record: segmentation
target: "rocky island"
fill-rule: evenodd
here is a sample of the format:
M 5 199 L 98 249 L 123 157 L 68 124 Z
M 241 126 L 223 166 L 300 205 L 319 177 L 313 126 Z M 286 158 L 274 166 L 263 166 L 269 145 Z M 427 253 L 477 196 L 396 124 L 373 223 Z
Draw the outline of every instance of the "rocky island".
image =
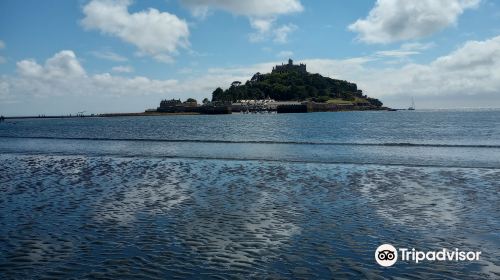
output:
M 313 74 L 308 72 L 305 64 L 294 64 L 292 59 L 289 59 L 287 64 L 277 65 L 273 68 L 271 73 L 264 74 L 258 73 L 254 74 L 251 79 L 245 82 L 235 81 L 227 89 L 217 88 L 212 92 L 212 102 L 231 104 L 233 111 L 243 111 L 253 108 L 275 109 L 279 112 L 298 112 L 360 110 L 389 110 L 377 99 L 368 97 L 353 83 L 342 80 L 334 79 L 317 74 Z
M 296 113 L 309 112 L 336 111 L 371 110 L 392 110 L 384 106 L 378 99 L 367 97 L 354 83 L 322 76 L 322 75 L 309 73 L 305 64 L 294 64 L 292 59 L 289 59 L 287 64 L 277 65 L 267 74 L 256 73 L 246 82 L 235 81 L 231 83 L 230 87 L 224 90 L 219 87 L 212 92 L 212 100 L 204 99 L 200 106 L 195 99 L 190 98 L 183 102 L 179 100 L 162 100 L 158 109 L 149 110 L 149 113 L 170 114 L 229 114 L 233 112 L 239 112 L 243 113 L 258 112 Z

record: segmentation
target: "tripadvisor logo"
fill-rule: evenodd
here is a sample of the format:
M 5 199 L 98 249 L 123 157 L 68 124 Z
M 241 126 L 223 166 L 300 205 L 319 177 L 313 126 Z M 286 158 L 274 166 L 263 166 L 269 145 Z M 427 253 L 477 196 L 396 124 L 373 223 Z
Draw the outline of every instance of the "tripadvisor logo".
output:
M 409 261 L 418 263 L 425 260 L 430 261 L 475 261 L 479 260 L 482 251 L 460 251 L 457 247 L 453 250 L 443 249 L 436 251 L 419 251 L 414 248 L 410 250 L 406 248 L 401 248 L 397 249 L 390 244 L 383 244 L 378 247 L 375 252 L 375 259 L 378 264 L 382 266 L 387 267 L 394 265 L 398 259 L 398 254 L 401 261 Z
M 386 267 L 388 267 L 393 265 L 397 262 L 398 253 L 395 247 L 389 244 L 383 244 L 378 247 L 375 252 L 375 259 L 379 265 Z

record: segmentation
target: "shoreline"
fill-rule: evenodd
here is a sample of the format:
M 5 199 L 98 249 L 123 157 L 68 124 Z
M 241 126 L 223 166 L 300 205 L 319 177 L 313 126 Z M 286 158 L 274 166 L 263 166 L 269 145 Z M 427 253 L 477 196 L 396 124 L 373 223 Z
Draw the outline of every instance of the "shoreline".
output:
M 116 117 L 128 117 L 135 116 L 139 117 L 146 116 L 160 116 L 183 115 L 200 115 L 200 113 L 189 112 L 169 113 L 163 113 L 159 112 L 149 113 L 141 112 L 143 113 L 105 113 L 101 114 L 79 115 L 51 115 L 29 116 L 5 116 L 4 118 L 5 120 L 26 119 L 49 119 L 84 118 L 95 118 Z
M 59 119 L 82 118 L 87 118 L 126 117 L 133 117 L 156 116 L 166 116 L 189 115 L 208 115 L 203 113 L 195 112 L 139 112 L 135 113 L 104 113 L 100 114 L 78 115 L 49 115 L 27 116 L 4 116 L 4 120 L 29 119 Z M 382 108 L 378 109 L 351 110 L 324 111 L 318 111 L 308 112 L 306 113 L 321 112 L 351 112 L 382 111 L 404 111 L 407 109 L 401 109 Z M 232 114 L 244 114 L 237 111 L 236 112 L 232 112 Z M 286 112 L 289 113 L 295 113 L 293 112 Z

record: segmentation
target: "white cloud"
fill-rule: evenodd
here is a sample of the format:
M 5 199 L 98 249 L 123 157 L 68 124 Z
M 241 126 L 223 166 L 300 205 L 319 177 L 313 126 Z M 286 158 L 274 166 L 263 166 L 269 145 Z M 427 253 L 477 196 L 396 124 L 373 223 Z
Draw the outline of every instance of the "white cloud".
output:
M 293 24 L 286 24 L 279 27 L 274 27 L 273 24 L 274 20 L 269 22 L 269 25 L 262 24 L 260 27 L 256 27 L 257 31 L 249 35 L 250 42 L 260 42 L 270 38 L 277 43 L 283 44 L 288 42 L 288 36 L 297 29 L 297 26 Z
M 389 69 L 385 71 L 379 72 L 378 76 L 385 75 L 391 79 L 383 79 L 377 84 L 373 81 L 371 87 L 379 94 L 388 95 L 401 94 L 424 95 L 447 95 L 451 96 L 456 95 L 463 95 L 500 94 L 500 50 L 500 36 L 488 40 L 482 41 L 470 41 L 466 43 L 458 49 L 445 56 L 440 57 L 436 59 L 428 65 L 420 64 L 409 64 L 404 66 L 400 69 Z
M 17 62 L 17 75 L 13 77 L 9 76 L 0 77 L 2 82 L 7 84 L 8 91 L 0 96 L 0 98 L 8 103 L 13 102 L 21 102 L 32 98 L 61 96 L 72 95 L 75 93 L 85 95 L 88 88 L 85 82 L 88 78 L 86 72 L 80 64 L 73 51 L 68 50 L 64 50 L 57 53 L 46 61 L 43 65 L 39 64 L 33 59 L 28 59 Z
M 280 51 L 277 55 L 277 57 L 282 58 L 291 58 L 293 55 L 294 54 L 293 51 Z
M 425 43 L 414 42 L 412 43 L 405 43 L 401 45 L 401 49 L 406 50 L 414 50 L 421 51 L 430 49 L 436 46 L 437 45 L 433 42 Z
M 116 66 L 112 68 L 112 71 L 118 73 L 131 73 L 135 70 L 130 66 Z
M 252 27 L 252 28 L 256 29 L 259 33 L 265 33 L 270 31 L 273 24 L 275 20 L 275 18 L 269 18 L 271 19 L 263 18 L 250 18 L 250 23 Z
M 281 64 L 281 62 L 276 61 L 274 62 L 269 62 L 256 64 L 248 66 L 240 66 L 220 68 L 208 68 L 207 74 L 211 76 L 221 76 L 238 77 L 244 81 L 250 79 L 252 75 L 256 73 L 256 72 L 265 73 L 269 72 L 271 68 L 277 64 Z M 218 86 L 224 86 L 224 83 Z
M 247 0 L 243 1 L 235 0 L 182 0 L 182 3 L 192 11 L 193 15 L 201 17 L 206 16 L 207 12 L 213 9 L 217 9 L 224 10 L 233 14 L 261 18 L 270 17 L 283 14 L 287 14 L 296 12 L 300 12 L 304 9 L 299 0 L 268 0 L 264 1 L 260 0 Z
M 110 96 L 133 95 L 164 94 L 169 92 L 173 85 L 177 84 L 177 80 L 154 80 L 144 77 L 137 76 L 132 78 L 126 78 L 112 75 L 108 73 L 93 75 L 88 75 L 79 62 L 73 51 L 65 50 L 55 54 L 42 65 L 31 59 L 24 60 L 17 62 L 17 76 L 13 77 L 3 76 L 1 81 L 8 84 L 12 94 L 9 98 L 16 97 L 22 100 L 23 97 L 33 97 L 44 98 L 58 96 L 71 96 L 76 99 L 87 96 L 101 96 L 105 95 Z M 113 70 L 122 72 L 127 71 L 132 71 L 132 67 L 115 67 Z
M 369 66 L 365 63 L 371 61 L 377 57 L 364 58 L 357 61 L 337 60 L 306 60 L 308 68 L 325 74 L 332 73 L 334 78 L 344 79 L 356 82 L 368 95 L 378 97 L 383 100 L 403 100 L 407 103 L 411 96 L 422 97 L 426 107 L 482 106 L 487 107 L 500 106 L 500 59 L 500 36 L 482 41 L 469 41 L 456 50 L 427 64 L 408 63 L 398 67 L 384 68 L 375 68 Z
M 428 43 L 424 44 L 420 43 L 406 43 L 402 45 L 401 45 L 399 49 L 389 50 L 379 51 L 374 54 L 377 56 L 386 57 L 401 58 L 405 58 L 409 56 L 419 54 L 423 51 L 431 48 L 435 46 L 435 44 L 433 43 Z
M 359 33 L 359 39 L 367 43 L 385 43 L 422 38 L 428 36 L 445 28 L 451 25 L 455 25 L 459 16 L 467 9 L 476 7 L 481 0 L 421 0 L 417 1 L 409 0 L 377 0 L 376 4 L 365 19 L 359 19 L 349 26 L 349 30 Z
M 126 42 L 135 45 L 138 49 L 140 55 L 149 55 L 162 62 L 170 62 L 172 55 L 176 54 L 179 48 L 186 48 L 189 44 L 188 40 L 189 34 L 188 24 L 183 20 L 174 15 L 167 12 L 161 12 L 153 8 L 135 13 L 129 13 L 128 8 L 132 1 L 129 0 L 93 0 L 83 7 L 84 18 L 81 22 L 84 27 L 89 30 L 95 29 L 100 31 L 105 34 L 117 37 Z
M 127 96 L 156 94 L 163 95 L 167 95 L 170 91 L 170 89 L 176 86 L 178 82 L 177 80 L 155 80 L 140 76 L 129 78 L 114 76 L 108 73 L 93 75 L 90 80 L 92 88 L 93 88 L 98 92 L 123 98 L 127 98 Z
M 281 43 L 287 42 L 289 34 L 298 28 L 292 24 L 287 24 L 275 27 L 276 21 L 278 16 L 288 14 L 295 13 L 304 11 L 300 0 L 269 0 L 265 1 L 255 0 L 240 1 L 234 0 L 182 0 L 182 3 L 189 8 L 195 17 L 205 18 L 211 10 L 223 10 L 232 14 L 249 17 L 251 27 L 257 31 L 250 34 L 249 38 L 251 42 L 257 42 L 265 40 L 269 38 L 276 42 Z
M 99 58 L 112 61 L 119 62 L 123 62 L 128 60 L 126 57 L 122 56 L 111 51 L 104 50 L 106 51 L 92 51 L 91 54 L 96 57 Z
M 3 64 L 7 62 L 7 59 L 5 57 L 1 56 L 0 57 L 0 64 Z M 4 49 L 6 48 L 6 44 L 1 40 L 0 41 L 0 50 Z
M 216 87 L 228 87 L 232 81 L 238 80 L 244 82 L 257 72 L 266 73 L 283 61 L 274 61 L 247 66 L 209 69 L 196 75 L 188 75 L 185 80 L 177 80 L 173 79 L 157 80 L 141 76 L 127 77 L 116 76 L 109 73 L 90 75 L 85 71 L 72 51 L 60 51 L 42 65 L 33 60 L 22 60 L 17 63 L 17 75 L 8 75 L 0 76 L 0 108 L 5 114 L 27 110 L 27 104 L 35 104 L 28 113 L 57 113 L 72 112 L 79 108 L 90 109 L 99 112 L 141 111 L 146 108 L 153 107 L 163 98 L 182 98 L 193 97 L 199 100 L 209 96 Z M 335 78 L 354 82 L 370 96 L 379 98 L 389 106 L 405 107 L 413 95 L 421 107 L 437 107 L 476 106 L 492 107 L 500 105 L 500 36 L 482 41 L 469 41 L 447 55 L 439 57 L 427 64 L 408 63 L 390 67 L 377 67 L 371 62 L 383 59 L 376 55 L 346 59 L 306 59 L 298 62 L 307 64 L 308 71 Z M 421 48 L 425 45 L 401 46 L 411 49 Z M 42 100 L 47 100 L 48 106 L 40 105 Z M 68 102 L 55 105 L 65 98 Z M 67 108 L 68 104 L 75 107 Z
M 25 59 L 17 63 L 17 74 L 0 76 L 0 110 L 6 114 L 59 114 L 73 113 L 84 109 L 90 112 L 139 112 L 147 108 L 157 106 L 160 100 L 166 98 L 182 98 L 193 97 L 201 100 L 204 97 L 208 97 L 217 86 L 227 84 L 234 79 L 232 75 L 221 73 L 208 74 L 190 79 L 183 82 L 173 79 L 152 79 L 141 76 L 128 77 L 116 76 L 109 73 L 103 73 L 91 75 L 84 70 L 73 51 L 64 50 L 47 59 L 45 63 L 41 64 L 32 59 Z M 125 68 L 116 68 L 113 70 L 128 70 Z
M 157 54 L 153 56 L 154 59 L 160 62 L 166 63 L 170 63 L 174 62 L 173 58 L 169 55 L 163 54 Z M 142 53 L 138 53 L 136 54 L 140 57 L 144 55 Z
M 297 26 L 293 24 L 287 24 L 277 28 L 273 31 L 274 35 L 274 39 L 273 40 L 278 43 L 286 43 L 288 40 L 288 35 L 297 29 Z
M 392 50 L 380 51 L 376 52 L 376 55 L 380 56 L 391 57 L 401 58 L 406 57 L 413 55 L 419 54 L 421 52 L 415 51 L 408 51 L 399 49 L 397 50 Z
M 39 77 L 46 79 L 63 79 L 74 77 L 81 77 L 86 76 L 86 72 L 80 64 L 72 50 L 63 50 L 53 56 L 46 61 L 44 66 L 40 65 L 35 60 L 23 60 L 17 63 L 17 71 L 21 76 L 38 78 Z
M 408 63 L 382 67 L 371 63 L 385 59 L 377 53 L 368 56 L 345 59 L 307 59 L 296 62 L 305 63 L 309 72 L 317 73 L 334 78 L 355 82 L 369 96 L 380 98 L 390 106 L 401 107 L 408 106 L 412 96 L 416 97 L 420 105 L 428 108 L 467 106 L 500 107 L 500 59 L 500 36 L 482 41 L 468 41 L 462 46 L 447 55 L 439 57 L 427 64 Z M 254 72 L 266 73 L 276 64 L 281 64 L 280 61 L 258 64 L 247 67 L 227 68 L 218 68 L 210 69 L 209 73 L 213 75 L 220 74 L 233 75 L 235 80 L 247 81 Z M 432 43 L 424 44 L 414 43 L 401 45 L 400 50 L 412 51 L 416 52 L 433 47 Z

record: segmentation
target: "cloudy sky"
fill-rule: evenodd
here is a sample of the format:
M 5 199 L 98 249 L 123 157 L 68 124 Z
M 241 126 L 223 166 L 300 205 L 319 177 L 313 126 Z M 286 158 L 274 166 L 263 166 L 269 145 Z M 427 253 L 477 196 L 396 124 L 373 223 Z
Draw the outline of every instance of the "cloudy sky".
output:
M 297 62 L 306 63 L 310 72 L 354 82 L 369 95 L 381 99 L 388 107 L 408 107 L 413 96 L 418 108 L 500 107 L 500 2 L 492 0 L 365 0 L 356 1 L 324 0 L 311 1 L 299 0 L 90 0 L 61 1 L 57 0 L 1 0 L 0 5 L 0 115 L 70 114 L 85 110 L 89 113 L 112 112 L 137 112 L 156 107 L 161 99 L 194 97 L 199 100 L 210 95 L 217 86 L 226 87 L 234 80 L 246 81 L 256 72 L 269 72 L 273 66 L 291 57 Z

